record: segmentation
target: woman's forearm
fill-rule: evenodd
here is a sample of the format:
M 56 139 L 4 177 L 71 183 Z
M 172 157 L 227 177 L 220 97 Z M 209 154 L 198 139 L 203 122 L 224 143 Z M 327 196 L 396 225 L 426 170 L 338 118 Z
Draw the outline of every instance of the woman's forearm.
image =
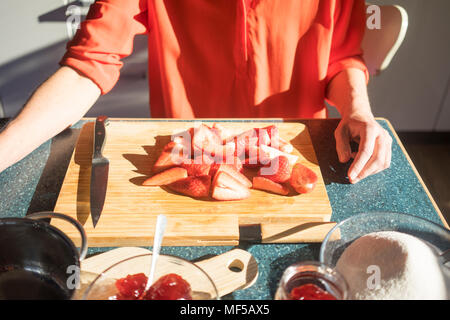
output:
M 69 67 L 62 67 L 38 88 L 26 104 L 23 109 L 7 126 L 0 134 L 0 172 L 25 157 L 43 143 L 80 119 L 93 105 L 100 95 L 100 90 L 97 85 L 87 78 L 79 74 Z
M 363 71 L 353 68 L 345 69 L 334 77 L 329 84 L 327 90 L 327 99 L 333 106 L 337 108 L 343 118 L 346 118 L 357 113 L 358 113 L 368 116 L 372 116 L 367 90 L 365 75 Z

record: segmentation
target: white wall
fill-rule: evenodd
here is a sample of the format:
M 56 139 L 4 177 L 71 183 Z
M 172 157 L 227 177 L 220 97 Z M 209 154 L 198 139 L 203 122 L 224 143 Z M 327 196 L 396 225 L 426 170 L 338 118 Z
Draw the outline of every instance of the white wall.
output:
M 404 41 L 396 56 L 387 70 L 377 77 L 372 79 L 369 85 L 369 94 L 375 115 L 388 118 L 397 130 L 408 130 L 417 131 L 438 129 L 450 131 L 450 98 L 444 99 L 449 89 L 450 69 L 450 0 L 397 0 L 395 1 L 370 1 L 375 4 L 398 4 L 407 10 L 409 17 L 409 27 Z
M 10 117 L 15 115 L 21 108 L 38 85 L 46 79 L 58 69 L 58 63 L 64 54 L 66 44 L 69 38 L 66 26 L 66 12 L 68 5 L 73 4 L 83 6 L 81 2 L 62 0 L 0 0 L 0 102 L 5 110 L 5 116 Z M 149 117 L 149 107 L 148 84 L 146 79 L 147 63 L 147 42 L 146 37 L 140 36 L 135 38 L 135 49 L 133 55 L 126 59 L 121 78 L 115 88 L 107 95 L 100 98 L 86 116 L 94 116 L 101 113 L 114 117 Z M 94 0 L 82 0 L 88 2 Z
M 2 0 L 0 3 L 0 36 L 2 49 L 0 51 L 0 65 L 4 64 L 25 55 L 61 41 L 67 39 L 67 35 L 64 23 L 47 22 L 45 23 L 39 23 L 39 17 L 44 15 L 49 12 L 63 6 L 63 0 L 40 0 L 36 1 L 24 0 Z

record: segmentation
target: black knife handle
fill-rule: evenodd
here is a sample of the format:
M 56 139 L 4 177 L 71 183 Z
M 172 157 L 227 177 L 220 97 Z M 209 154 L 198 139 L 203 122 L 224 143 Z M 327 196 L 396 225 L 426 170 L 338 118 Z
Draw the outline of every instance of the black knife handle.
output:
M 98 116 L 96 120 L 94 131 L 94 145 L 93 156 L 94 158 L 99 157 L 103 156 L 102 155 L 103 148 L 106 140 L 106 131 L 105 126 L 107 125 L 108 121 L 108 117 L 106 116 Z

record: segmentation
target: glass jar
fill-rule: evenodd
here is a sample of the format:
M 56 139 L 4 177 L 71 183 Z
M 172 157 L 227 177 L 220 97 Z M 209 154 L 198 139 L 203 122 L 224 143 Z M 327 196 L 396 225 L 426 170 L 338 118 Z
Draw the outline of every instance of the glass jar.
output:
M 275 296 L 275 300 L 292 300 L 291 295 L 292 290 L 297 287 L 308 284 L 312 284 L 316 286 L 335 297 L 338 300 L 343 300 L 347 299 L 348 291 L 348 287 L 344 278 L 334 269 L 322 263 L 313 261 L 305 261 L 290 266 L 286 269 L 281 278 Z

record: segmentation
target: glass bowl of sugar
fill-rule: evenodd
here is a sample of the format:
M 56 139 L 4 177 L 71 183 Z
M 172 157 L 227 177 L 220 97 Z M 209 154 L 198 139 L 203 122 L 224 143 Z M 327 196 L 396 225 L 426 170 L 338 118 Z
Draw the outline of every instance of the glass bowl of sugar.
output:
M 349 299 L 368 300 L 405 300 L 450 299 L 450 264 L 449 260 L 450 238 L 450 231 L 444 227 L 427 220 L 409 214 L 390 212 L 371 212 L 358 214 L 340 222 L 327 234 L 321 246 L 320 253 L 320 262 L 336 269 L 345 279 L 349 288 Z

